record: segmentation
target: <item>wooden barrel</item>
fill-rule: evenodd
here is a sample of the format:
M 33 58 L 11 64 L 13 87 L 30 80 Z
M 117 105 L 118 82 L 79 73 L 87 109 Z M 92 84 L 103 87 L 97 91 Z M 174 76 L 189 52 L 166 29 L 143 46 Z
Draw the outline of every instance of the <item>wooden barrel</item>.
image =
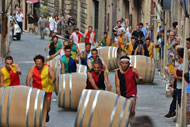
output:
M 81 43 L 77 44 L 80 51 L 84 50 L 85 48 L 85 43 Z
M 131 111 L 132 101 L 128 100 L 125 98 L 121 96 L 118 96 L 118 95 L 111 92 L 99 90 L 83 90 L 80 100 L 78 108 L 77 115 L 75 122 L 75 127 L 128 127 L 130 113 Z
M 58 65 L 55 69 L 54 73 L 55 75 L 55 81 L 54 85 L 55 89 L 55 94 L 58 95 L 59 89 L 59 75 L 61 75 L 61 67 L 59 66 Z
M 45 92 L 41 90 L 32 88 L 32 87 L 21 86 L 18 86 L 14 87 L 4 87 L 0 88 L 0 96 L 1 94 L 0 103 L 0 126 L 3 127 L 29 127 L 27 126 L 32 127 L 34 126 L 39 127 L 44 127 L 45 125 L 46 118 L 47 112 L 47 100 L 45 96 Z
M 64 74 L 59 76 L 59 85 L 58 102 L 58 107 L 68 109 L 76 110 L 78 105 L 81 94 L 83 90 L 86 86 L 86 75 L 81 73 L 73 73 L 69 74 Z
M 146 83 L 152 83 L 154 79 L 155 69 L 155 63 L 153 58 L 148 57 L 140 55 L 132 55 L 134 56 L 129 56 L 131 60 L 130 61 L 132 67 L 136 68 L 140 76 L 143 78 L 143 82 Z
M 108 67 L 109 71 L 110 70 L 118 68 L 119 64 L 120 56 L 121 58 L 122 51 L 120 50 L 116 47 L 107 46 L 105 47 L 98 48 L 98 52 L 99 56 L 103 59 L 105 63 Z
M 46 63 L 49 64 L 53 71 L 55 71 L 56 67 L 59 66 L 60 66 L 60 55 L 57 56 L 51 60 Z
M 55 82 L 54 87 L 55 85 L 55 91 L 56 95 L 58 95 L 59 89 L 59 76 L 61 73 L 61 67 L 59 66 L 58 65 L 55 69 L 54 73 L 55 75 Z M 87 72 L 87 67 L 83 65 L 77 64 L 77 73 L 81 73 L 86 74 Z
M 87 72 L 87 66 L 79 64 L 77 64 L 77 73 L 82 73 L 86 74 Z

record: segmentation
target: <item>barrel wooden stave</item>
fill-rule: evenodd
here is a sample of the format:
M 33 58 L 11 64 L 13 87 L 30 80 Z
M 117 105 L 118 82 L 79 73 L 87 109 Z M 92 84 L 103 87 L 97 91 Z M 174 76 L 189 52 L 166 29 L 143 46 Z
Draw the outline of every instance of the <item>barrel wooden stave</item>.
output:
M 81 96 L 80 103 L 78 107 L 78 110 L 76 119 L 75 123 L 75 127 L 79 127 L 80 125 L 83 127 L 89 126 L 94 127 L 100 126 L 109 127 L 111 124 L 113 127 L 121 125 L 121 127 L 128 126 L 129 121 L 129 117 L 131 109 L 132 102 L 131 101 L 124 98 L 113 93 L 105 91 L 87 90 L 83 90 L 83 92 Z
M 79 43 L 78 45 L 79 51 L 85 50 L 85 43 Z
M 139 75 L 143 78 L 143 82 L 146 83 L 152 83 L 154 79 L 155 67 L 155 63 L 153 58 L 148 57 L 140 55 L 132 55 L 134 56 L 129 56 L 131 60 L 130 59 L 131 65 L 132 67 L 136 68 Z
M 86 74 L 87 72 L 87 66 L 79 64 L 77 64 L 77 73 L 82 73 Z
M 110 68 L 110 70 L 118 68 L 119 64 L 119 60 L 121 56 L 121 52 L 118 48 L 109 46 L 104 47 L 98 48 L 99 56 L 103 59 L 105 63 L 108 67 L 109 70 Z
M 2 106 L 2 109 L 0 109 L 2 112 L 0 122 L 1 120 L 1 125 L 2 127 L 11 126 L 15 127 L 27 126 L 32 126 L 36 125 L 37 127 L 41 125 L 43 127 L 45 126 L 45 123 L 47 111 L 47 100 L 45 96 L 45 92 L 41 90 L 34 89 L 29 87 L 21 86 L 16 86 L 18 87 L 13 87 L 1 88 L 0 91 L 1 99 L 0 97 L 0 102 Z M 39 93 L 37 99 L 37 93 Z M 3 93 L 4 90 L 4 95 Z M 34 120 L 35 117 L 35 122 Z M 41 118 L 41 123 L 40 121 Z M 36 104 L 36 108 L 35 106 Z M 42 106 L 42 110 L 41 108 Z
M 49 64 L 53 71 L 55 71 L 56 67 L 61 65 L 59 65 L 60 63 L 60 55 L 57 56 L 51 60 L 46 63 Z
M 83 89 L 85 89 L 86 85 L 86 75 L 81 73 L 72 73 L 70 74 L 64 74 L 59 76 L 59 85 L 58 102 L 58 107 L 68 109 L 76 110 L 78 105 L 81 94 Z M 70 80 L 71 79 L 73 80 Z

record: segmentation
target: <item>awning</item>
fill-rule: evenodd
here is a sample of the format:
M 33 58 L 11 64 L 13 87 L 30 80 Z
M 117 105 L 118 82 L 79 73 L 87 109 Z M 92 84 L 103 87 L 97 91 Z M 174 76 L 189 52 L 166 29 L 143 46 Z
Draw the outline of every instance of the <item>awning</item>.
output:
M 37 3 L 41 1 L 39 0 L 28 0 L 25 2 L 30 3 Z

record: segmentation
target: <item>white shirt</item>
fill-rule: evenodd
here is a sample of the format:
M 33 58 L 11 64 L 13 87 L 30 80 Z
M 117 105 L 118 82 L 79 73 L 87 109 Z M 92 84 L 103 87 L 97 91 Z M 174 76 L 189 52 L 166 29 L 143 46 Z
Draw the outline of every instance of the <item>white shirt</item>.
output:
M 49 20 L 49 26 L 51 31 L 54 31 L 55 27 L 55 19 L 52 17 L 50 17 Z
M 78 34 L 77 36 L 76 32 L 73 32 L 71 35 L 73 38 L 75 44 L 78 44 Z
M 57 28 L 59 23 L 59 19 L 56 23 L 56 20 L 54 24 L 55 24 L 54 32 L 57 33 L 58 32 Z
M 21 12 L 19 13 L 17 12 L 15 16 L 15 17 L 17 21 L 18 22 L 22 22 L 24 17 L 24 16 Z

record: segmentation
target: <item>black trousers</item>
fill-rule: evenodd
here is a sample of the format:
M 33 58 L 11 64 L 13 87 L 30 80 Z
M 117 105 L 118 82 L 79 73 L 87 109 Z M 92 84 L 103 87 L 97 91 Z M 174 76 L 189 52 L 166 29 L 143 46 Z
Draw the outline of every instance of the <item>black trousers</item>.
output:
M 22 31 L 22 22 L 18 22 L 18 24 Z
M 175 80 L 174 83 L 174 90 L 175 88 L 172 98 L 173 98 L 171 103 L 170 106 L 169 112 L 171 113 L 176 111 L 176 106 L 177 92 L 176 88 L 177 86 L 177 80 Z

